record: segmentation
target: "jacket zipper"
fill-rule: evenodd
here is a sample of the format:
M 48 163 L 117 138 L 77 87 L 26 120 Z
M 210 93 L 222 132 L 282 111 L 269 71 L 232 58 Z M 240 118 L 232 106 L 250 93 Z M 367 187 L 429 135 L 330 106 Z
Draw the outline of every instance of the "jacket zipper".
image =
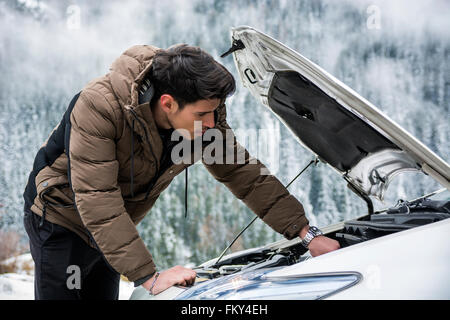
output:
M 156 172 L 158 173 L 160 168 L 158 166 L 158 160 L 155 155 L 151 146 L 146 127 L 144 126 L 134 110 L 130 108 L 130 112 L 132 113 L 134 117 L 142 127 L 144 130 L 147 144 L 148 142 L 149 149 L 156 163 Z M 147 190 L 146 195 L 143 201 L 146 201 L 149 195 L 151 190 L 156 182 L 155 179 L 159 178 L 159 175 L 155 175 L 155 176 L 150 183 L 149 187 Z M 139 201 L 128 201 L 131 202 L 141 202 Z M 130 134 L 134 135 L 134 131 Z
M 146 143 L 147 141 L 150 150 L 156 162 L 157 172 L 158 170 L 158 160 L 155 155 L 151 146 L 150 141 L 148 137 L 148 133 L 146 128 L 142 123 L 142 122 L 138 117 L 133 109 L 130 108 L 130 112 L 131 111 L 133 115 L 139 123 L 143 128 L 145 133 L 146 139 Z
M 43 225 L 45 219 L 46 213 L 46 208 L 48 204 L 48 201 L 45 201 L 43 208 L 42 215 L 39 225 L 39 227 L 40 229 Z

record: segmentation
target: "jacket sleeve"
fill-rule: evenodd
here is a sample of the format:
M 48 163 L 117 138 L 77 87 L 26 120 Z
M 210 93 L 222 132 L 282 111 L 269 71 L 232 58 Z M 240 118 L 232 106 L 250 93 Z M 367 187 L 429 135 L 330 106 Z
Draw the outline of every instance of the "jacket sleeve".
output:
M 300 230 L 309 223 L 305 215 L 304 209 L 301 203 L 293 196 L 288 191 L 275 176 L 266 174 L 268 170 L 260 161 L 250 156 L 247 150 L 238 143 L 234 134 L 224 119 L 216 127 L 222 131 L 222 136 L 227 138 L 224 142 L 223 164 L 216 163 L 210 164 L 203 163 L 207 169 L 218 181 L 223 183 L 237 198 L 241 200 L 257 215 L 267 224 L 278 233 L 282 234 L 288 239 L 292 239 L 299 235 Z M 234 163 L 230 164 L 226 162 L 226 154 L 233 154 Z M 243 161 L 236 161 L 239 152 L 244 154 Z
M 84 89 L 74 107 L 70 117 L 69 158 L 69 177 L 75 197 L 76 208 L 84 225 L 107 261 L 117 272 L 126 276 L 131 282 L 154 273 L 156 268 L 151 255 L 140 237 L 134 224 L 125 209 L 120 187 L 117 182 L 119 165 L 116 155 L 115 139 L 116 135 L 115 116 L 113 109 L 102 95 L 91 89 Z

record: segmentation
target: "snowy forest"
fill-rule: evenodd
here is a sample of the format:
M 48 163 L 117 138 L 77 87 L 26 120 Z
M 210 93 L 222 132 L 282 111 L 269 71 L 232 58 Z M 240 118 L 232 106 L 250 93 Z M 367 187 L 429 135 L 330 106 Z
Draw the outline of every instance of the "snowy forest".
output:
M 232 57 L 219 58 L 230 46 L 230 27 L 248 25 L 269 35 L 297 51 L 342 81 L 372 103 L 445 160 L 449 161 L 450 57 L 450 3 L 446 1 L 380 1 L 287 0 L 99 1 L 77 0 L 2 0 L 0 7 L 0 233 L 19 237 L 18 243 L 25 248 L 28 240 L 23 227 L 23 193 L 35 155 L 54 127 L 58 124 L 72 97 L 90 80 L 107 73 L 110 65 L 123 51 L 135 44 L 149 44 L 162 48 L 178 43 L 200 46 L 228 68 L 237 80 L 237 92 L 227 100 L 228 122 L 233 129 L 275 129 L 279 143 L 279 164 L 273 164 L 262 155 L 259 159 L 270 168 L 276 167 L 275 175 L 286 185 L 313 159 L 313 155 L 302 147 L 274 115 L 260 105 L 241 84 Z M 219 255 L 237 233 L 256 216 L 223 185 L 217 182 L 199 162 L 189 169 L 188 216 L 184 217 L 184 173 L 177 176 L 137 228 L 160 269 L 179 264 L 192 267 Z M 347 188 L 345 181 L 329 166 L 320 163 L 311 167 L 288 188 L 303 205 L 312 225 L 322 226 L 354 218 L 367 212 L 366 204 Z M 419 173 L 405 173 L 395 178 L 389 188 L 384 203 L 374 199 L 375 209 L 394 205 L 399 198 L 407 199 L 442 188 L 434 180 Z M 258 219 L 232 247 L 232 251 L 263 245 L 284 238 Z

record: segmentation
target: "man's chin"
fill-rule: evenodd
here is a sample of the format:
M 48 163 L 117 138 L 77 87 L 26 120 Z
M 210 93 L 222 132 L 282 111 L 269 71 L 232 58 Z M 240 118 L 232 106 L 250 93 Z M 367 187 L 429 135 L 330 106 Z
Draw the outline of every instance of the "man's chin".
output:
M 183 138 L 187 140 L 191 141 L 199 139 L 203 138 L 202 137 L 202 135 L 194 135 L 192 134 L 188 136 L 184 136 L 183 134 Z
M 185 129 L 181 130 L 182 129 L 176 129 L 183 138 L 189 140 L 193 141 L 191 140 L 201 139 L 203 135 L 206 132 L 202 131 L 198 132 L 196 131 L 192 132 Z
M 188 140 L 192 140 L 196 138 L 196 136 L 194 132 L 191 132 L 185 129 L 175 129 L 182 138 Z
M 197 139 L 201 139 L 204 133 L 205 132 L 193 132 L 195 133 L 191 133 L 191 140 Z

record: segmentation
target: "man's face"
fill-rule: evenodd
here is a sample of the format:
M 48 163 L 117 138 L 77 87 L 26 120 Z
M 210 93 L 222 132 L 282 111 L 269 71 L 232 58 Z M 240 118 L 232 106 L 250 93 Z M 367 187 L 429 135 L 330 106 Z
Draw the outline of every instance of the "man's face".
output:
M 176 101 L 174 101 L 175 104 L 174 109 L 167 113 L 167 118 L 173 129 L 185 129 L 179 132 L 186 138 L 191 140 L 199 136 L 203 135 L 206 130 L 215 127 L 214 112 L 219 106 L 221 101 L 220 99 L 208 99 L 206 100 L 199 100 L 193 103 L 186 104 L 183 109 L 180 110 Z M 200 121 L 197 124 L 196 128 L 199 132 L 194 132 L 194 125 L 195 121 Z

